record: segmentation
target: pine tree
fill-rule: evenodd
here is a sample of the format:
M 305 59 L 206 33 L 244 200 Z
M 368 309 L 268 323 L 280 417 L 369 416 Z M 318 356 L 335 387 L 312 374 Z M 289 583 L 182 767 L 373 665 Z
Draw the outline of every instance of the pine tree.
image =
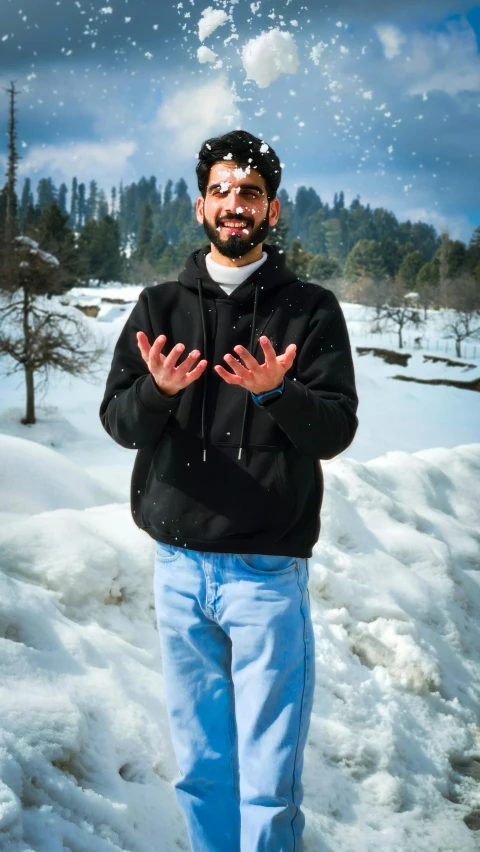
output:
M 5 237 L 5 245 L 7 256 L 11 250 L 14 238 L 18 233 L 17 210 L 16 182 L 17 176 L 18 161 L 20 157 L 17 150 L 17 141 L 16 122 L 15 115 L 17 111 L 15 103 L 15 99 L 18 93 L 15 88 L 15 82 L 11 81 L 10 88 L 5 90 L 10 97 L 8 134 L 9 140 L 8 146 L 9 152 L 7 175 L 6 202 L 5 221 L 4 231 Z
M 41 211 L 42 210 L 50 205 L 52 201 L 56 200 L 57 196 L 57 191 L 51 178 L 41 178 L 38 183 L 37 188 L 37 205 Z
M 18 217 L 20 230 L 23 230 L 23 223 L 29 207 L 34 207 L 33 194 L 31 190 L 31 180 L 27 177 L 24 182 L 20 204 Z
M 287 222 L 282 213 L 280 215 L 279 219 L 276 225 L 270 228 L 268 238 L 268 243 L 276 246 L 286 253 L 288 249 L 288 239 L 289 227 Z
M 112 186 L 111 191 L 111 214 L 113 218 L 116 218 L 116 196 L 117 192 L 115 186 Z
M 62 213 L 65 214 L 67 213 L 67 205 L 66 201 L 68 190 L 66 184 L 62 182 L 59 189 L 58 196 L 58 204 Z
M 377 244 L 374 240 L 361 239 L 354 247 L 349 254 L 345 266 L 344 275 L 347 280 L 368 279 L 379 279 L 385 277 L 386 272 Z
M 68 224 L 74 231 L 77 227 L 78 209 L 78 182 L 76 176 L 72 180 L 71 198 L 70 215 Z
M 413 251 L 405 256 L 405 257 L 400 265 L 398 274 L 405 288 L 409 290 L 413 290 L 416 284 L 418 273 L 425 264 L 425 258 L 420 251 Z
M 150 260 L 150 248 L 153 235 L 153 213 L 151 205 L 147 202 L 144 206 L 144 211 L 139 233 L 135 255 L 136 259 L 141 260 L 146 259 Z
M 80 283 L 79 278 L 82 272 L 81 263 L 73 232 L 68 226 L 69 215 L 63 212 L 57 202 L 53 201 L 50 206 L 42 211 L 38 227 L 38 240 L 40 249 L 56 257 L 62 267 L 62 291 Z
M 316 254 L 311 259 L 308 264 L 307 270 L 308 280 L 318 282 L 340 277 L 341 273 L 341 265 L 337 259 L 323 254 Z
M 86 216 L 85 220 L 87 221 L 92 218 L 97 218 L 98 192 L 98 185 L 95 179 L 91 179 L 89 186 L 89 194 L 88 199 L 86 203 Z
M 298 277 L 304 280 L 308 280 L 308 267 L 309 263 L 312 259 L 312 254 L 304 249 L 300 240 L 295 238 L 290 245 L 290 249 L 287 255 L 287 265 Z
M 98 196 L 98 203 L 97 210 L 98 220 L 102 219 L 109 214 L 108 204 L 105 193 L 103 189 L 100 189 Z
M 88 219 L 79 237 L 79 249 L 86 272 L 89 277 L 105 282 L 122 280 L 123 261 L 120 249 L 120 234 L 118 222 L 108 215 L 98 222 L 94 219 Z
M 78 185 L 78 211 L 77 228 L 81 230 L 86 220 L 86 188 L 83 182 Z

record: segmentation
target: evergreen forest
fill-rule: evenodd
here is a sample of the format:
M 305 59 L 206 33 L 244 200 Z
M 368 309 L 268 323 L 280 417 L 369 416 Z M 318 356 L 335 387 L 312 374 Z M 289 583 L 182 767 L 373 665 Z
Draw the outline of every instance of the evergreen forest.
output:
M 15 204 L 18 233 L 36 240 L 44 251 L 50 252 L 59 259 L 66 273 L 66 287 L 93 279 L 101 282 L 116 281 L 149 285 L 177 276 L 189 253 L 208 242 L 203 230 L 195 220 L 193 203 L 185 179 L 167 180 L 162 188 L 152 176 L 124 186 L 112 187 L 109 197 L 93 178 L 88 185 L 74 177 L 70 189 L 63 183 L 57 188 L 51 178 L 40 178 L 34 194 L 30 178 L 26 178 Z M 362 204 L 359 195 L 346 207 L 343 192 L 335 193 L 332 205 L 323 200 L 313 187 L 300 186 L 292 199 L 284 188 L 279 193 L 282 211 L 278 226 L 271 230 L 267 242 L 278 245 L 286 252 L 288 264 L 302 280 L 343 284 L 342 297 L 361 300 L 371 282 L 396 281 L 403 291 L 435 291 L 443 277 L 450 280 L 467 275 L 480 285 L 480 227 L 476 228 L 469 243 L 450 239 L 448 233 L 438 234 L 433 226 L 422 222 L 400 222 L 391 211 Z M 0 233 L 5 227 L 7 204 L 7 186 L 0 193 Z

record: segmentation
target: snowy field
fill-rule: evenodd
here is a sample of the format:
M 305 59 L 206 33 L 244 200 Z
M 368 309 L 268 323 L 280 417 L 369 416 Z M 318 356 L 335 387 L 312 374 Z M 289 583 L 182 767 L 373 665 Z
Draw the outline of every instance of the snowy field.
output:
M 480 394 L 469 390 L 394 380 L 392 375 L 470 380 L 480 377 L 480 357 L 460 359 L 476 365 L 468 369 L 424 361 L 426 350 L 409 348 L 408 366 L 389 365 L 374 355 L 356 355 L 355 346 L 387 346 L 368 331 L 363 308 L 344 305 L 355 354 L 360 426 L 354 443 L 341 457 L 324 464 L 325 488 L 321 535 L 310 564 L 310 588 L 316 639 L 316 694 L 304 770 L 307 852 L 473 852 L 480 847 Z M 132 305 L 102 299 L 135 299 L 140 288 L 109 288 L 71 292 L 70 302 L 97 305 L 99 313 L 87 321 L 109 344 L 102 377 L 94 381 L 56 377 L 40 405 L 36 426 L 21 426 L 25 393 L 19 376 L 1 379 L 0 442 L 0 850 L 4 852 L 173 852 L 190 848 L 172 784 L 177 772 L 166 719 L 161 662 L 153 605 L 153 542 L 132 524 L 127 500 L 133 453 L 119 447 L 104 433 L 97 415 L 112 348 Z M 439 339 L 439 317 L 432 314 L 424 338 Z

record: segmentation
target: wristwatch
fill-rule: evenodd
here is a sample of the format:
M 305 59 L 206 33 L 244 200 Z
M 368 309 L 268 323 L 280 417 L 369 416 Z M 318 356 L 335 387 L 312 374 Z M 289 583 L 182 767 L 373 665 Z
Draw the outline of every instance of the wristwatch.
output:
M 266 407 L 277 399 L 283 394 L 285 382 L 283 378 L 282 383 L 279 387 L 272 390 L 257 395 L 252 392 L 251 391 L 251 395 L 256 403 L 262 407 Z

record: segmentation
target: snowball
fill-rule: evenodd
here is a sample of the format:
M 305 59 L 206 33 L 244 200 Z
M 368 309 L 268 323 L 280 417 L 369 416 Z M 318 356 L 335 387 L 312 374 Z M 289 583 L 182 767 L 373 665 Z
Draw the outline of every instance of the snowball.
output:
M 320 62 L 320 57 L 323 52 L 328 45 L 322 41 L 315 45 L 312 49 L 310 53 L 310 57 L 315 65 L 319 66 Z
M 298 68 L 298 53 L 296 44 L 291 34 L 276 28 L 267 32 L 263 32 L 257 37 L 248 41 L 244 46 L 242 52 L 242 59 L 247 78 L 255 81 L 259 88 L 266 88 L 283 73 L 295 73 Z
M 230 18 L 224 10 L 216 10 L 212 7 L 208 7 L 203 10 L 199 23 L 199 28 L 198 32 L 199 38 L 202 42 L 216 30 L 220 26 L 226 23 Z
M 249 174 L 251 170 L 250 166 L 247 166 L 245 170 L 241 169 L 240 167 L 233 170 L 233 174 L 235 178 L 239 180 L 245 177 Z
M 205 46 L 200 46 L 197 51 L 197 57 L 200 63 L 204 63 L 213 62 L 216 60 L 217 56 L 212 50 Z

